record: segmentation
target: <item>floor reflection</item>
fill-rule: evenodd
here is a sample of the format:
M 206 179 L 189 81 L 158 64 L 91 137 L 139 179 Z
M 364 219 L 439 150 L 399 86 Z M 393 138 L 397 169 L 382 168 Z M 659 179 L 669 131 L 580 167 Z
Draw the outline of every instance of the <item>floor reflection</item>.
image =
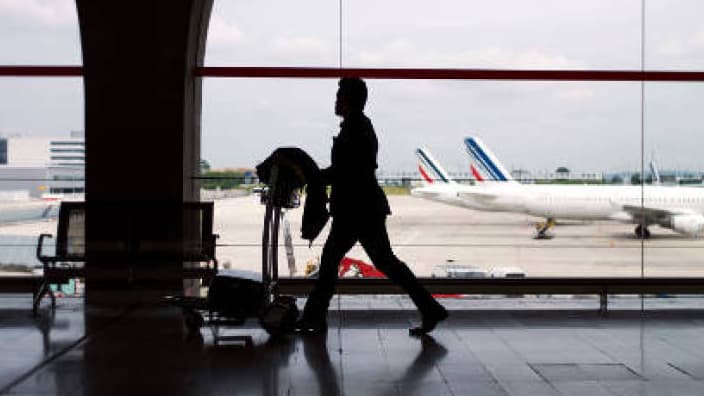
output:
M 382 389 L 380 393 L 376 393 L 377 396 L 384 396 L 394 394 L 405 395 L 424 394 L 426 390 L 414 385 L 423 382 L 434 369 L 436 369 L 438 362 L 444 358 L 449 351 L 431 335 L 420 336 L 420 344 L 421 348 L 400 377 L 391 379 L 394 388 Z
M 74 311 L 68 301 L 67 307 L 61 307 L 55 312 L 43 308 L 36 317 L 31 314 L 31 298 L 14 298 L 10 297 L 0 301 L 0 366 L 0 394 L 23 382 L 25 375 L 49 359 L 72 348 L 85 334 L 83 324 L 83 313 Z M 44 373 L 44 383 L 49 377 L 53 383 L 54 376 L 48 373 Z
M 350 383 L 344 384 L 345 374 L 342 370 L 340 363 L 334 363 L 331 357 L 331 351 L 335 351 L 337 339 L 330 340 L 328 333 L 318 335 L 292 336 L 281 338 L 268 338 L 263 342 L 258 343 L 256 335 L 251 342 L 208 344 L 207 339 L 203 347 L 202 364 L 198 370 L 201 374 L 196 387 L 204 394 L 215 394 L 237 392 L 267 396 L 287 394 L 316 395 L 336 395 L 349 394 L 348 389 L 369 390 L 359 378 L 349 378 Z M 413 384 L 423 382 L 426 377 L 448 353 L 447 349 L 433 337 L 427 336 L 418 340 L 409 337 L 409 347 L 419 342 L 420 348 L 415 356 L 405 369 L 393 370 L 403 374 L 396 378 L 390 376 L 385 370 L 386 363 L 372 360 L 359 362 L 378 370 L 378 376 L 366 380 L 377 383 L 371 395 L 397 395 L 403 388 L 403 394 L 413 394 Z M 370 329 L 369 336 L 373 339 L 376 335 L 375 329 Z M 377 360 L 372 355 L 367 358 Z
M 341 389 L 338 374 L 333 365 L 330 358 L 327 333 L 301 336 L 300 341 L 302 342 L 304 355 L 308 367 L 313 371 L 320 395 L 341 395 Z
M 191 394 L 233 394 L 276 395 L 287 394 L 286 390 L 290 387 L 287 377 L 287 372 L 297 348 L 295 338 L 270 338 L 259 330 L 249 330 L 253 335 L 242 334 L 244 330 L 236 330 L 236 335 L 221 336 L 217 344 L 209 337 L 199 340 L 190 340 L 189 343 L 201 343 L 202 350 L 195 362 L 195 376 Z
M 30 311 L 26 309 L 0 309 L 0 326 L 4 329 L 21 329 L 26 337 L 26 331 L 38 330 L 41 335 L 41 348 L 44 356 L 47 356 L 51 350 L 51 332 L 53 328 L 61 328 L 66 329 L 68 326 L 68 321 L 64 319 L 58 321 L 55 314 L 51 312 L 42 313 L 36 317 L 32 316 Z
M 209 328 L 202 329 L 200 337 L 187 338 L 180 311 L 158 307 L 143 307 L 129 311 L 57 311 L 56 317 L 31 318 L 29 311 L 14 310 L 15 306 L 0 310 L 0 368 L 0 377 L 4 382 L 0 394 L 111 395 L 137 394 L 180 395 L 373 395 L 535 395 L 584 394 L 587 388 L 591 394 L 637 394 L 641 393 L 683 395 L 704 394 L 704 351 L 702 339 L 703 312 L 613 312 L 606 318 L 594 312 L 453 312 L 453 320 L 430 336 L 419 339 L 407 336 L 408 315 L 385 312 L 358 314 L 346 313 L 337 330 L 324 335 L 272 338 L 254 322 L 241 327 L 222 328 L 217 345 Z

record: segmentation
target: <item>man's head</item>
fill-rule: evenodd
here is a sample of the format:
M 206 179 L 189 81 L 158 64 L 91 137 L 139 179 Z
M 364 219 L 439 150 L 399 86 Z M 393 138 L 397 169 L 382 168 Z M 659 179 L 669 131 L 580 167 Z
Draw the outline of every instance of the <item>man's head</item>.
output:
M 337 92 L 335 107 L 335 114 L 344 117 L 352 113 L 363 111 L 367 98 L 367 88 L 365 83 L 362 79 L 355 77 L 346 77 L 340 79 L 338 83 L 339 88 Z

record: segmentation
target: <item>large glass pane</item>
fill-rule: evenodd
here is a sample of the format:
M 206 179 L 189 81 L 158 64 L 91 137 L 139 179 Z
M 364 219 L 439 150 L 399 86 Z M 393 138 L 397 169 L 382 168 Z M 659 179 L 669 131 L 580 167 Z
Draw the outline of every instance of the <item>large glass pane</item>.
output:
M 704 12 L 704 5 L 701 1 L 693 0 L 646 0 L 645 35 L 645 64 L 647 69 L 656 70 L 676 70 L 699 71 L 704 70 L 704 28 L 702 27 L 700 15 Z
M 208 66 L 338 66 L 338 18 L 339 10 L 337 2 L 317 0 L 303 4 L 285 1 L 215 1 L 209 27 L 205 63 Z
M 74 0 L 24 0 L 20 1 L 0 1 L 0 65 L 16 64 L 25 65 L 39 65 L 43 64 L 54 65 L 81 65 L 81 53 L 76 5 Z
M 700 145 L 701 126 L 704 122 L 701 106 L 704 101 L 704 88 L 701 84 L 675 83 L 648 83 L 645 87 L 645 164 L 654 163 L 661 179 L 659 185 L 648 170 L 645 179 L 645 213 L 658 214 L 657 218 L 651 215 L 651 237 L 645 241 L 644 262 L 645 276 L 662 277 L 704 277 L 702 257 L 704 245 L 704 190 L 702 186 L 702 172 L 704 165 Z
M 479 268 L 481 274 L 464 276 L 503 276 L 512 271 L 535 277 L 588 276 L 641 276 L 641 241 L 634 236 L 634 224 L 621 216 L 615 202 L 622 198 L 621 189 L 634 191 L 639 202 L 639 186 L 629 186 L 633 174 L 640 170 L 640 85 L 636 83 L 367 80 L 370 94 L 366 112 L 374 123 L 379 140 L 378 175 L 389 195 L 393 213 L 388 222 L 390 235 L 399 257 L 406 261 L 418 276 L 449 276 L 443 266 L 448 264 Z M 336 80 L 251 79 L 207 80 L 204 85 L 203 157 L 213 169 L 251 169 L 278 146 L 295 145 L 307 150 L 322 167 L 328 165 L 331 139 L 338 131 L 339 119 L 332 114 Z M 263 208 L 255 195 L 216 201 L 217 232 L 222 236 L 219 256 L 234 267 L 259 270 Z M 468 200 L 478 197 L 488 204 L 480 210 L 428 201 L 409 194 L 412 187 L 422 187 L 415 150 L 425 146 L 449 174 L 471 190 L 460 193 Z M 466 148 L 466 137 L 479 137 L 495 160 L 524 184 L 470 183 L 472 158 Z M 301 209 L 292 210 L 290 218 L 299 276 L 306 261 L 320 256 L 325 231 L 311 250 L 299 236 Z M 535 240 L 535 224 L 552 217 L 558 222 L 549 232 L 555 238 Z M 348 256 L 369 262 L 359 245 Z M 283 247 L 280 256 L 280 274 L 289 274 Z M 489 204 L 493 198 L 503 202 L 498 207 Z
M 39 235 L 43 233 L 56 234 L 58 209 L 61 201 L 67 199 L 83 200 L 85 165 L 85 141 L 83 131 L 83 93 L 81 78 L 1 78 L 0 83 L 0 139 L 0 276 L 12 273 L 32 272 L 40 264 L 36 257 L 36 246 Z M 53 242 L 49 239 L 44 254 L 53 254 Z
M 203 86 L 203 107 L 202 158 L 207 169 L 201 169 L 201 176 L 216 178 L 203 180 L 202 199 L 215 199 L 215 231 L 220 234 L 218 256 L 224 267 L 261 271 L 261 238 L 264 208 L 259 202 L 259 195 L 251 192 L 254 187 L 245 175 L 254 173 L 254 167 L 279 146 L 297 146 L 303 148 L 321 165 L 329 165 L 329 152 L 333 137 L 337 132 L 339 122 L 333 114 L 333 106 L 336 80 L 244 79 L 205 79 Z M 304 243 L 300 238 L 300 217 L 303 209 L 295 209 L 289 215 L 299 269 L 298 275 L 303 273 L 304 261 L 317 253 L 303 249 Z M 280 250 L 281 275 L 290 274 L 286 264 L 285 251 L 282 246 Z
M 634 69 L 640 66 L 640 42 L 641 13 L 640 0 L 615 1 L 603 0 L 585 2 L 541 0 L 527 2 L 519 0 L 483 1 L 470 1 L 456 0 L 433 4 L 423 1 L 394 0 L 381 2 L 369 1 L 343 1 L 343 62 L 344 66 L 470 68 L 590 69 Z

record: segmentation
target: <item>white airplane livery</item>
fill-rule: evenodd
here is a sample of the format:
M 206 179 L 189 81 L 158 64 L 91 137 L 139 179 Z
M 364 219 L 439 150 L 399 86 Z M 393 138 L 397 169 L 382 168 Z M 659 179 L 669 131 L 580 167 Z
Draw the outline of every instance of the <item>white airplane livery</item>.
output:
M 514 180 L 489 149 L 477 137 L 469 137 L 464 140 L 466 150 L 471 159 L 470 169 L 476 181 L 475 185 L 465 185 L 454 182 L 425 149 L 418 149 L 416 153 L 419 159 L 419 171 L 427 185 L 412 190 L 413 195 L 454 205 L 480 210 L 525 213 L 547 219 L 536 226 L 538 237 L 545 237 L 547 232 L 555 223 L 555 219 L 612 220 L 636 224 L 635 234 L 642 239 L 650 236 L 649 226 L 656 225 L 690 236 L 704 235 L 704 188 L 652 185 L 574 185 L 552 184 L 522 184 Z

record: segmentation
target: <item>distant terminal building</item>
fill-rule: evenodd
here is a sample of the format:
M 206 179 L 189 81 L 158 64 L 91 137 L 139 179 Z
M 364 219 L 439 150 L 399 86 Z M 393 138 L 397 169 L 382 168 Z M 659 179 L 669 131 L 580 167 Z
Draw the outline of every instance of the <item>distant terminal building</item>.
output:
M 515 169 L 510 172 L 512 178 L 522 183 L 549 182 L 557 182 L 564 181 L 590 183 L 600 183 L 604 182 L 605 173 L 599 172 L 577 172 L 539 171 L 535 172 L 523 169 Z M 388 171 L 380 170 L 376 172 L 380 185 L 415 187 L 422 185 L 424 182 L 417 170 L 413 171 Z M 449 171 L 448 173 L 451 178 L 459 183 L 470 184 L 474 183 L 475 179 L 471 172 L 467 171 Z
M 661 170 L 659 175 L 661 180 L 661 184 L 700 184 L 704 183 L 704 175 L 700 172 L 685 170 Z M 648 176 L 646 176 L 646 182 L 648 182 Z
M 590 183 L 602 183 L 605 177 L 603 172 L 573 172 L 566 168 L 561 167 L 553 171 L 541 171 L 533 172 L 522 169 L 511 170 L 511 174 L 513 178 L 523 183 L 546 182 L 548 183 L 564 181 Z
M 36 198 L 50 198 L 54 196 L 64 196 L 68 194 L 80 194 L 84 193 L 85 161 L 85 139 L 82 131 L 73 131 L 67 138 L 24 136 L 6 136 L 0 135 L 0 193 L 0 197 L 25 196 Z
M 408 186 L 415 185 L 418 178 L 420 177 L 417 171 L 391 171 L 377 170 L 376 175 L 380 185 L 385 186 Z
M 551 181 L 564 180 L 574 181 L 595 182 L 602 182 L 604 179 L 604 172 L 570 172 L 572 171 L 562 172 L 555 171 L 553 172 L 546 172 L 538 173 L 537 179 L 547 180 Z
M 534 178 L 533 173 L 529 171 L 524 169 L 515 169 L 510 171 L 511 177 L 512 177 L 516 180 L 522 183 L 530 183 L 534 182 Z

